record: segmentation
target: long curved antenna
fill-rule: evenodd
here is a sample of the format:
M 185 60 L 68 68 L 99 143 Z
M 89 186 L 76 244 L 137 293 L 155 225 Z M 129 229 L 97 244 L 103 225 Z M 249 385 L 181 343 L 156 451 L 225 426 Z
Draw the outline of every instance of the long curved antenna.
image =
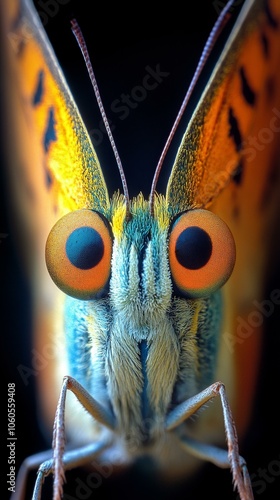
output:
M 114 140 L 107 116 L 106 115 L 93 69 L 86 44 L 81 30 L 75 18 L 71 22 L 71 27 L 73 34 L 74 34 L 83 55 L 89 75 L 100 111 L 108 136 L 118 167 L 122 183 L 126 207 L 126 212 L 128 217 L 129 211 L 129 194 L 126 180 L 121 160 Z
M 152 183 L 149 201 L 150 211 L 151 215 L 154 216 L 154 202 L 156 187 L 165 157 L 179 124 L 190 98 L 196 84 L 214 46 L 222 30 L 230 18 L 229 10 L 230 10 L 235 0 L 230 0 L 223 9 L 213 27 L 207 40 L 200 58 L 195 72 L 176 118 L 162 152 L 157 165 Z

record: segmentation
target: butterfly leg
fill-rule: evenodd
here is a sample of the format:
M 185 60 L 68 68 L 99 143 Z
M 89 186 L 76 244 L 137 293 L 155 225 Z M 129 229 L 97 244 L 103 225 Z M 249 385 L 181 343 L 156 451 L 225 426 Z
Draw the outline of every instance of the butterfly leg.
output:
M 198 394 L 190 398 L 179 405 L 175 409 L 171 411 L 166 420 L 166 430 L 171 430 L 175 428 L 181 423 L 186 420 L 192 415 L 201 407 L 210 400 L 217 396 L 220 396 L 222 406 L 226 436 L 228 446 L 227 459 L 225 459 L 225 455 L 221 449 L 219 453 L 213 453 L 215 448 L 204 445 L 198 444 L 190 446 L 190 441 L 185 443 L 185 447 L 191 448 L 195 455 L 213 462 L 223 467 L 231 467 L 234 483 L 238 490 L 241 500 L 253 500 L 253 496 L 250 479 L 245 461 L 239 454 L 237 433 L 225 389 L 224 385 L 220 382 L 216 382 Z
M 84 465 L 89 464 L 96 456 L 99 453 L 107 447 L 107 443 L 94 443 L 75 449 L 65 452 L 63 456 L 63 468 L 64 472 L 73 468 Z M 37 477 L 33 493 L 32 500 L 40 500 L 41 498 L 42 488 L 45 478 L 54 471 L 54 459 L 52 458 L 47 460 L 40 465 L 37 475 Z M 53 498 L 57 498 L 55 495 Z
M 45 478 L 46 477 L 53 472 L 53 450 L 49 448 L 49 450 L 35 454 L 26 458 L 22 464 L 18 472 L 16 482 L 16 491 L 11 496 L 10 500 L 25 500 L 27 479 L 29 472 L 39 468 L 33 494 L 33 498 L 40 499 L 42 486 Z M 64 470 L 69 470 L 75 467 L 90 463 L 91 460 L 106 447 L 106 443 L 93 443 L 64 453 L 63 460 Z
M 16 491 L 11 496 L 10 500 L 24 500 L 25 498 L 26 485 L 27 479 L 29 472 L 33 470 L 38 468 L 43 462 L 51 458 L 52 454 L 52 449 L 46 451 L 35 454 L 26 458 L 22 464 L 18 472 L 16 480 Z
M 180 438 L 180 443 L 183 448 L 194 456 L 203 460 L 208 461 L 221 468 L 230 468 L 231 466 L 228 455 L 227 451 L 221 448 L 211 445 L 200 442 L 189 437 L 184 436 Z M 246 462 L 243 457 L 239 456 L 239 465 L 242 470 L 244 481 L 245 490 L 252 490 L 251 486 L 251 482 L 249 474 L 247 467 Z M 253 498 L 253 494 L 248 498 Z
M 54 487 L 53 500 L 59 500 L 62 496 L 62 488 L 65 477 L 64 476 L 65 465 L 63 460 L 65 444 L 65 431 L 64 427 L 65 417 L 65 411 L 66 395 L 68 390 L 74 393 L 80 403 L 93 417 L 95 419 L 106 427 L 112 430 L 114 429 L 114 416 L 99 404 L 84 388 L 78 381 L 69 376 L 64 377 L 55 417 L 53 436 L 53 463 Z M 77 464 L 81 465 L 81 460 L 78 460 Z M 73 460 L 71 466 L 72 468 Z
M 66 394 L 68 389 L 74 393 L 84 408 L 97 420 L 108 428 L 114 429 L 114 421 L 113 416 L 109 413 L 74 379 L 70 377 L 65 377 L 63 383 L 56 412 L 54 427 L 53 450 L 50 450 L 30 456 L 23 463 L 18 474 L 16 484 L 16 492 L 11 496 L 11 500 L 24 500 L 25 496 L 26 484 L 27 476 L 29 471 L 39 468 L 36 482 L 33 494 L 32 500 L 40 500 L 43 482 L 50 473 L 54 473 L 54 499 L 57 500 L 61 498 L 62 494 L 62 487 L 64 479 L 64 471 L 79 466 L 90 463 L 91 459 L 109 444 L 105 443 L 94 443 L 70 451 L 64 452 L 65 439 L 64 428 L 65 406 Z

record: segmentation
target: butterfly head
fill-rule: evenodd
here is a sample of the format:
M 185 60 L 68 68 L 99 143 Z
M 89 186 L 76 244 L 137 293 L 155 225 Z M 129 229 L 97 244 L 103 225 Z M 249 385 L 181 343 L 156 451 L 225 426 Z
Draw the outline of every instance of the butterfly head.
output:
M 148 204 L 141 195 L 132 202 L 129 220 L 122 197 L 117 197 L 113 200 L 108 218 L 94 210 L 83 209 L 68 213 L 56 223 L 48 238 L 46 248 L 46 260 L 49 273 L 54 281 L 65 293 L 78 299 L 88 300 L 101 298 L 109 294 L 113 297 L 115 288 L 121 294 L 133 294 L 126 286 L 133 281 L 133 289 L 140 291 L 143 295 L 148 283 L 154 282 L 155 291 L 151 294 L 151 299 L 155 298 L 157 286 L 163 273 L 166 284 L 170 281 L 170 295 L 180 296 L 190 299 L 206 297 L 222 286 L 228 279 L 233 269 L 235 261 L 235 244 L 229 228 L 222 220 L 211 212 L 201 209 L 188 210 L 171 217 L 164 197 L 157 197 L 153 216 L 150 212 Z

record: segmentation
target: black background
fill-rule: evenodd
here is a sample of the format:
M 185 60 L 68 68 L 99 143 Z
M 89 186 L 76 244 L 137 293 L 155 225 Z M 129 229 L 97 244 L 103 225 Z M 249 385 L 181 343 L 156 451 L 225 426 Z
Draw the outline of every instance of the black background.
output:
M 114 126 L 113 133 L 124 168 L 131 197 L 141 191 L 148 195 L 154 171 L 164 144 L 180 106 L 209 32 L 217 17 L 217 8 L 221 3 L 198 0 L 187 5 L 158 5 L 152 13 L 150 4 L 113 5 L 71 0 L 63 5 L 54 0 L 51 6 L 43 1 L 35 3 L 90 134 L 95 137 L 101 119 L 84 62 L 70 28 L 70 19 L 74 17 L 78 20 L 86 40 L 107 114 Z M 17 370 L 19 363 L 31 367 L 31 306 L 29 298 L 30 291 L 21 268 L 20 251 L 13 243 L 13 229 L 9 223 L 9 200 L 5 196 L 5 183 L 3 189 L 0 232 L 7 236 L 1 238 L 0 253 L 1 268 L 2 340 L 2 370 L 4 381 L 16 382 L 17 467 L 27 455 L 51 447 L 38 421 L 35 399 L 36 380 L 31 378 L 28 386 L 24 386 Z M 253 418 L 242 450 L 255 481 L 254 493 L 256 498 L 273 500 L 279 497 L 280 481 L 279 411 L 276 406 L 279 392 L 279 311 L 274 314 L 265 324 L 265 338 L 263 350 L 263 363 L 258 382 L 259 391 Z M 94 491 L 94 498 L 102 498 L 107 494 L 113 494 L 124 499 L 132 495 L 136 498 L 151 497 L 156 495 L 160 498 L 198 498 L 212 496 L 216 498 L 237 499 L 237 494 L 232 492 L 231 474 L 210 465 L 205 467 L 202 476 L 185 482 L 170 490 L 154 484 L 148 473 L 146 478 L 134 468 L 125 474 L 104 480 L 100 488 Z M 122 120 L 111 108 L 112 102 L 124 93 L 129 95 L 136 86 L 141 86 L 148 67 L 155 68 L 159 63 L 161 70 L 170 73 L 155 89 L 147 92 L 147 96 Z M 105 135 L 96 148 L 110 192 L 121 187 L 118 172 L 108 140 Z M 213 62 L 211 59 L 198 85 L 185 118 L 187 120 L 205 84 Z M 279 287 L 279 261 L 276 257 L 267 282 L 267 291 Z M 172 156 L 178 145 L 175 139 L 158 188 L 164 193 L 165 180 L 172 164 Z M 75 477 L 81 477 L 82 471 L 67 474 L 68 484 L 64 489 L 75 498 Z M 261 479 L 262 470 L 267 470 L 275 462 L 275 473 L 268 473 L 267 479 Z M 5 420 L 6 385 L 3 391 L 3 411 Z

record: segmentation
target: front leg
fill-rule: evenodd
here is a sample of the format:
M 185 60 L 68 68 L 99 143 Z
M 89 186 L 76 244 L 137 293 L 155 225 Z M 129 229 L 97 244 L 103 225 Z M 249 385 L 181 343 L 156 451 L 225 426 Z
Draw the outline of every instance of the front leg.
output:
M 69 376 L 64 376 L 63 383 L 57 407 L 54 424 L 53 441 L 53 451 L 54 449 L 53 460 L 54 487 L 53 500 L 60 500 L 63 492 L 63 484 L 65 480 L 64 472 L 65 468 L 63 462 L 63 458 L 65 446 L 65 407 L 67 390 L 71 390 L 75 395 L 81 404 L 92 416 L 95 419 L 109 429 L 114 430 L 115 425 L 114 420 L 114 416 L 98 403 L 84 388 L 77 380 Z M 79 461 L 77 465 L 81 465 Z
M 108 446 L 108 443 L 104 443 L 95 443 L 71 450 L 64 453 L 62 462 L 63 464 L 63 475 L 66 470 L 70 470 L 77 467 L 89 464 L 96 456 Z M 42 488 L 45 478 L 50 474 L 54 472 L 55 460 L 53 458 L 42 462 L 38 470 L 37 477 L 33 493 L 32 500 L 41 500 Z M 53 498 L 59 498 L 54 489 Z
M 166 430 L 169 431 L 177 427 L 195 413 L 201 407 L 216 396 L 220 396 L 222 407 L 225 429 L 227 444 L 228 447 L 227 458 L 224 452 L 217 448 L 186 439 L 182 442 L 183 446 L 194 455 L 217 464 L 221 467 L 230 467 L 232 471 L 233 481 L 238 490 L 241 500 L 253 500 L 253 496 L 250 478 L 245 461 L 239 454 L 238 439 L 235 425 L 224 386 L 221 382 L 216 382 L 198 394 L 190 398 L 179 405 L 168 414 L 166 421 Z

